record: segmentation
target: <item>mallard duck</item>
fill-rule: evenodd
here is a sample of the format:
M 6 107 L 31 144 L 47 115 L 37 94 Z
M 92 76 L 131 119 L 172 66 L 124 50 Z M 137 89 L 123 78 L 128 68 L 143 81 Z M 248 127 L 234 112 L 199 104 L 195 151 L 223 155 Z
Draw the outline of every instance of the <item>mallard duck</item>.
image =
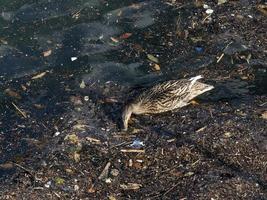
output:
M 144 91 L 131 102 L 126 105 L 123 111 L 122 117 L 123 125 L 123 129 L 125 132 L 128 128 L 128 122 L 132 114 L 140 115 L 141 114 L 149 114 L 160 113 L 169 111 L 189 105 L 191 100 L 197 96 L 206 92 L 213 89 L 214 86 L 202 83 L 197 80 L 204 78 L 200 75 L 198 76 L 187 79 L 173 80 L 167 81 L 156 85 Z

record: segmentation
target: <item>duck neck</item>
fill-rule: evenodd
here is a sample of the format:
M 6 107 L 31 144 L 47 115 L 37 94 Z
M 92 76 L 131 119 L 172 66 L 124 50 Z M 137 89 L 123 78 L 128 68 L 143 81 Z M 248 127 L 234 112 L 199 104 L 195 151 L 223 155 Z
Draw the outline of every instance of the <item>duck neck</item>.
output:
M 122 119 L 123 117 L 123 122 L 124 130 L 127 130 L 128 128 L 128 122 L 133 112 L 133 106 L 131 105 L 127 105 L 129 106 L 126 106 L 123 112 Z

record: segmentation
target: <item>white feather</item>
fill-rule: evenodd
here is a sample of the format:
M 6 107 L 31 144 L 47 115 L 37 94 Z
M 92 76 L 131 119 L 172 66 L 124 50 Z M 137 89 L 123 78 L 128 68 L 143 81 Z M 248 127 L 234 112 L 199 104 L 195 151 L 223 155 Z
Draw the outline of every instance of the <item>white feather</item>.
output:
M 198 76 L 193 77 L 189 79 L 191 82 L 189 88 L 190 88 L 194 85 L 196 81 L 204 77 L 202 75 L 198 75 Z

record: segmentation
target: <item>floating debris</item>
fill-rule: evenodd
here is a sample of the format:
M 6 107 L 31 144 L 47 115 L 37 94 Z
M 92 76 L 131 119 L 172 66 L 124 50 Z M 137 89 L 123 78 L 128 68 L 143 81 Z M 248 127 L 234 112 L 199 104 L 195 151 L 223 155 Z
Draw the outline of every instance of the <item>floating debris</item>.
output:
M 52 54 L 52 50 L 48 50 L 42 53 L 43 55 L 43 57 L 47 57 L 51 55 Z
M 157 63 L 159 63 L 159 59 L 151 54 L 147 54 L 147 58 L 151 61 Z
M 78 59 L 77 57 L 71 57 L 71 61 L 74 61 Z
M 39 79 L 46 75 L 47 73 L 47 71 L 46 71 L 44 72 L 43 72 L 34 76 L 31 78 L 32 80 Z

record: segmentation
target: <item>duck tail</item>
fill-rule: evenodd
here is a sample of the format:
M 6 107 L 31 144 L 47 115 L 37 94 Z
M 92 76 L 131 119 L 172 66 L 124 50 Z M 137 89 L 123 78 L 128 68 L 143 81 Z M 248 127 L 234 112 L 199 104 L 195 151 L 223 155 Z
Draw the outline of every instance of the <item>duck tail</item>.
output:
M 194 85 L 196 81 L 203 78 L 203 76 L 202 75 L 198 75 L 198 76 L 193 77 L 188 80 L 191 81 L 189 88 L 190 88 Z

